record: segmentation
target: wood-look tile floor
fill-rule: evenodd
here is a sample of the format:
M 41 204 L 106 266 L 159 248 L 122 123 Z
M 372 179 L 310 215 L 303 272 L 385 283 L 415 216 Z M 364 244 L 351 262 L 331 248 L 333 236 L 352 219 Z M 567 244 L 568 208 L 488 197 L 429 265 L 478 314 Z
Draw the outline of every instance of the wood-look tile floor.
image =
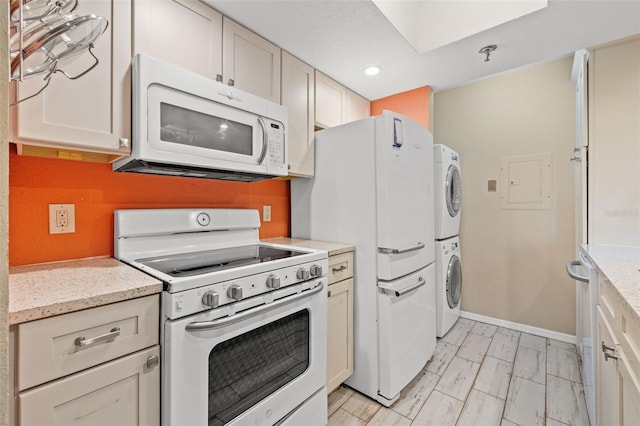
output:
M 438 341 L 432 358 L 418 375 L 403 391 L 398 400 L 389 409 L 345 386 L 340 387 L 328 396 L 329 426 L 357 425 L 378 426 L 475 425 L 480 426 L 589 425 L 584 393 L 580 377 L 576 347 L 570 344 L 466 319 L 460 318 L 448 333 Z

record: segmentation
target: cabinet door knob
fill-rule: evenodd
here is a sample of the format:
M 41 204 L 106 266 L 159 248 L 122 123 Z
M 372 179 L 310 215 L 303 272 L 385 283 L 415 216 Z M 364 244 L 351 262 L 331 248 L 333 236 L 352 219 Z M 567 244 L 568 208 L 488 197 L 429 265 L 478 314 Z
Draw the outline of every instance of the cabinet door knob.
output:
M 146 367 L 149 369 L 151 369 L 155 367 L 159 364 L 159 357 L 155 355 L 153 356 L 149 356 L 146 361 Z
M 221 74 L 217 74 L 216 77 L 216 81 L 218 82 L 222 82 L 223 80 L 223 78 Z
M 120 148 L 128 148 L 129 146 L 129 139 L 127 138 L 119 138 L 119 144 Z
M 230 86 L 234 86 L 235 83 L 233 79 L 229 79 L 228 81 L 228 85 Z

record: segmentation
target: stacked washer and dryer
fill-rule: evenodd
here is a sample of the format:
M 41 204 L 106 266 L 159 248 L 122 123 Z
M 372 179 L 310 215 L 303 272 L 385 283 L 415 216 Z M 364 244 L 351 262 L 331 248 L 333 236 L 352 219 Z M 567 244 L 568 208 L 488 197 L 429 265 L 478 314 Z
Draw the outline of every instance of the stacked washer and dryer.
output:
M 434 144 L 435 202 L 435 241 L 436 263 L 436 308 L 437 314 L 436 335 L 440 337 L 444 336 L 456 322 L 460 315 L 462 276 L 460 248 L 459 238 L 461 199 L 462 195 L 459 156 L 455 151 L 443 144 Z

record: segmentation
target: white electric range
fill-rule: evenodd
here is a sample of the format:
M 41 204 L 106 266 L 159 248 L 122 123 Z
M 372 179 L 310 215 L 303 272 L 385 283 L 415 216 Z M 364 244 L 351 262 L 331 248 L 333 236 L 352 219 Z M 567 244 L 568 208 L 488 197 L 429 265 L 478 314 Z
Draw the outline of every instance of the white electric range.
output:
M 229 209 L 138 209 L 115 211 L 115 257 L 163 281 L 161 331 L 162 425 L 283 424 L 325 425 L 327 420 L 326 377 L 326 293 L 328 261 L 325 251 L 262 243 L 259 239 L 260 220 L 257 210 Z

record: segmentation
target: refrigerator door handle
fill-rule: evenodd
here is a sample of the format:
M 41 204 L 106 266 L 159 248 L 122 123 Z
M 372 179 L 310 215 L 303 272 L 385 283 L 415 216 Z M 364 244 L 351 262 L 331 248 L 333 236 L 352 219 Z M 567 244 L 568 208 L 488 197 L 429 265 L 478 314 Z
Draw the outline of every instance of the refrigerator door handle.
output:
M 581 265 L 581 264 L 580 260 L 575 260 L 571 261 L 566 262 L 566 271 L 569 276 L 574 279 L 582 282 L 589 283 L 589 277 L 587 276 L 583 276 L 578 274 L 573 270 L 573 266 L 577 266 Z
M 401 254 L 413 251 L 419 250 L 425 247 L 424 243 L 419 242 L 419 243 L 413 246 L 402 248 L 401 249 L 391 248 L 379 247 L 378 250 L 380 253 L 387 254 Z
M 400 297 L 416 289 L 421 287 L 427 283 L 423 277 L 419 277 L 418 282 L 403 289 L 399 290 L 395 290 L 383 284 L 378 285 L 383 291 L 389 294 L 395 295 L 396 297 Z

